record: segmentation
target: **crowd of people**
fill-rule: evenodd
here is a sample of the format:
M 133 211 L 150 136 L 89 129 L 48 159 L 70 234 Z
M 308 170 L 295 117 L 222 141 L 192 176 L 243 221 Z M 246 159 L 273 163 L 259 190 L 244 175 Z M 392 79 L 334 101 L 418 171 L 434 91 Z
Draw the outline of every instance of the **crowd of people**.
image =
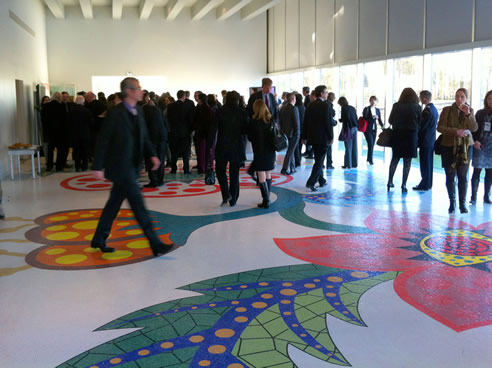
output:
M 165 161 L 175 174 L 178 160 L 182 159 L 184 175 L 190 174 L 193 168 L 201 175 L 214 166 L 222 195 L 222 206 L 236 204 L 239 197 L 239 170 L 245 166 L 247 138 L 252 142 L 253 160 L 247 172 L 256 180 L 262 196 L 261 208 L 268 208 L 271 188 L 271 172 L 275 166 L 276 153 L 273 134 L 274 125 L 286 138 L 288 143 L 280 173 L 290 175 L 295 174 L 304 157 L 315 161 L 305 186 L 312 192 L 326 185 L 324 170 L 333 170 L 332 146 L 335 141 L 334 128 L 340 121 L 341 127 L 338 139 L 346 146 L 342 169 L 352 169 L 358 166 L 358 132 L 362 130 L 367 146 L 367 164 L 373 165 L 374 146 L 378 136 L 378 128 L 384 128 L 377 97 L 371 96 L 360 117 L 345 97 L 339 97 L 340 115 L 337 120 L 334 105 L 337 96 L 322 85 L 315 88 L 303 87 L 302 94 L 295 92 L 283 93 L 280 100 L 273 92 L 271 79 L 263 78 L 261 87 L 251 93 L 247 105 L 243 96 L 235 91 L 222 91 L 222 104 L 215 95 L 196 91 L 192 102 L 189 91 L 178 90 L 176 101 L 168 92 L 159 97 L 154 92 L 142 91 L 142 99 L 136 103 L 141 106 L 147 132 L 155 154 L 161 164 L 157 169 L 148 155 L 143 159 L 150 178 L 146 187 L 157 187 L 163 185 Z M 467 212 L 466 201 L 469 162 L 473 167 L 471 204 L 476 202 L 481 170 L 486 169 L 484 203 L 490 203 L 489 194 L 492 181 L 492 140 L 490 136 L 492 112 L 492 93 L 486 93 L 484 108 L 475 114 L 467 102 L 469 92 L 462 87 L 456 93 L 456 102 L 439 113 L 432 102 L 432 93 L 424 90 L 417 94 L 412 88 L 406 88 L 392 108 L 388 120 L 391 130 L 392 159 L 389 166 L 388 191 L 394 188 L 393 178 L 399 162 L 403 159 L 402 193 L 408 192 L 406 185 L 413 159 L 419 150 L 421 181 L 413 190 L 426 191 L 432 188 L 434 152 L 437 131 L 442 134 L 440 145 L 450 203 L 449 212 L 454 212 L 456 199 L 455 181 L 457 177 L 459 208 L 462 213 Z M 106 99 L 103 93 L 79 92 L 72 104 L 67 93 L 55 93 L 51 101 L 48 97 L 43 97 L 42 118 L 47 170 L 63 171 L 66 167 L 69 147 L 73 148 L 72 156 L 76 171 L 85 171 L 96 152 L 95 144 L 112 109 L 126 102 L 123 91 L 111 95 Z M 192 143 L 198 164 L 190 169 Z M 57 152 L 56 166 L 52 161 L 55 147 Z

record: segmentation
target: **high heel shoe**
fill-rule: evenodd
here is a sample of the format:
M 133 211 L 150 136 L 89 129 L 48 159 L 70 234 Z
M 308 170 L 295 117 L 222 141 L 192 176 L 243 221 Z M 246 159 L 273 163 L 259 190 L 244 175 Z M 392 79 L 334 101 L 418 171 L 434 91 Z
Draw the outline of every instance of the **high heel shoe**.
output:
M 387 184 L 387 191 L 389 192 L 392 187 L 393 189 L 394 185 L 394 184 L 390 182 L 390 183 Z
M 157 256 L 163 255 L 167 253 L 172 250 L 174 245 L 172 244 L 169 245 L 169 244 L 160 243 L 160 244 L 153 245 L 151 246 L 154 257 L 159 257 Z
M 406 186 L 402 186 L 401 189 L 402 189 L 402 193 L 407 193 L 408 192 L 408 188 L 407 190 Z

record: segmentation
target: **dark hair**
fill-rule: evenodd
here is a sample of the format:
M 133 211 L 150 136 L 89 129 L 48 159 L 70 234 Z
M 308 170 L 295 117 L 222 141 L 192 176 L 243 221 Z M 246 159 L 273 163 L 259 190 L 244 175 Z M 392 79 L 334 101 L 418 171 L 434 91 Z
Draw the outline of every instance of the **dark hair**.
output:
M 98 92 L 98 98 L 105 98 L 105 93 L 103 92 Z
M 186 96 L 184 95 L 186 94 L 185 91 L 181 90 L 180 89 L 177 93 L 177 98 L 180 99 Z
M 369 101 L 373 100 L 378 101 L 377 97 L 373 95 L 374 96 L 370 96 Z
M 125 90 L 132 87 L 132 82 L 134 82 L 138 83 L 138 79 L 137 79 L 133 77 L 127 77 L 123 79 L 120 84 L 120 88 L 123 99 L 124 98 L 127 96 Z
M 492 94 L 492 90 L 489 90 L 485 96 L 484 101 L 484 109 L 487 111 L 491 111 L 492 109 L 492 107 L 489 107 L 487 103 L 487 98 Z
M 117 92 L 115 93 L 116 97 L 117 97 L 121 100 L 123 100 L 123 96 L 121 92 Z
M 302 88 L 302 91 L 308 93 L 310 93 L 310 87 L 306 86 Z
M 464 93 L 466 98 L 468 99 L 469 98 L 469 94 L 467 89 L 462 87 L 463 88 L 459 88 L 456 92 L 455 94 L 461 91 L 462 92 Z
M 263 78 L 262 81 L 262 87 L 265 86 L 270 86 L 274 83 L 273 82 L 270 78 Z
M 289 100 L 293 97 L 295 97 L 295 93 L 291 92 L 292 93 L 287 93 L 286 96 L 286 100 L 289 101 L 291 101 Z
M 240 97 L 239 93 L 235 91 L 231 91 L 227 93 L 226 98 L 225 105 L 230 106 L 238 106 Z
M 61 94 L 64 95 L 62 94 L 67 94 L 68 96 L 68 92 L 66 91 L 62 91 Z
M 210 94 L 207 96 L 208 104 L 208 105 L 213 106 L 217 105 L 217 100 L 214 94 Z
M 314 93 L 315 91 L 315 96 L 317 97 L 321 97 L 322 93 L 326 90 L 327 90 L 327 87 L 324 85 L 320 85 L 316 87 Z
M 202 93 L 200 93 L 198 97 L 199 100 L 202 104 L 207 105 L 208 105 L 208 98 L 206 94 Z
M 344 97 L 343 96 L 338 99 L 338 104 L 341 106 L 345 106 L 349 105 L 348 100 Z
M 303 104 L 303 96 L 301 94 L 297 93 L 296 96 L 296 105 L 300 105 Z
M 398 101 L 400 103 L 419 103 L 419 99 L 416 93 L 413 89 L 408 87 L 408 88 L 403 89 L 403 90 Z
M 426 90 L 422 90 L 419 95 L 420 95 L 421 98 L 424 98 L 430 101 L 432 98 L 432 93 L 430 91 Z
M 85 96 L 86 94 L 86 92 L 84 91 L 80 91 L 76 93 L 78 94 L 77 95 Z
M 185 91 L 184 92 L 186 96 L 190 96 L 190 91 L 187 90 Z
M 46 96 L 43 96 L 41 100 L 41 104 L 43 104 L 45 99 L 50 99 L 50 97 L 45 95 Z

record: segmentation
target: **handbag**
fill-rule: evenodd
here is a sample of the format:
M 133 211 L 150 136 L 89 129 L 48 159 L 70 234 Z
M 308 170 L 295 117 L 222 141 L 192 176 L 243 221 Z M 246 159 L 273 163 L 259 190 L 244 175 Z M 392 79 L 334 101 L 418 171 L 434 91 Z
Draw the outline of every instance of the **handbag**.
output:
M 279 152 L 285 150 L 288 146 L 288 139 L 286 135 L 281 132 L 280 131 L 277 127 L 276 124 L 273 124 L 273 129 L 272 127 L 273 135 L 273 143 L 276 151 Z
M 338 139 L 340 141 L 349 141 L 353 138 L 352 131 L 353 130 L 349 129 L 342 128 L 342 129 L 340 132 Z
M 363 132 L 363 133 L 367 131 L 367 129 L 368 121 L 362 117 L 359 117 L 358 122 L 358 131 Z
M 443 136 L 442 133 L 436 140 L 434 146 L 434 151 L 436 155 L 441 155 L 442 153 L 442 146 L 441 144 Z
M 390 128 L 385 128 L 387 129 L 383 129 L 381 133 L 379 134 L 377 142 L 376 141 L 377 145 L 384 147 L 391 147 L 392 138 L 393 130 Z

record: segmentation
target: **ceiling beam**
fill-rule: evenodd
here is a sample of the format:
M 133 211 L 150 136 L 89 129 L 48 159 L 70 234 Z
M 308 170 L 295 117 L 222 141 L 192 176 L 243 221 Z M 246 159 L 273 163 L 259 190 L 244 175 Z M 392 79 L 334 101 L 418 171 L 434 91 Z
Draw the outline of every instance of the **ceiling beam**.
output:
M 91 0 L 79 0 L 80 5 L 83 15 L 85 19 L 93 19 L 93 9 Z
M 140 5 L 140 19 L 143 20 L 147 20 L 150 16 L 155 4 L 155 0 L 143 0 Z
M 63 19 L 64 17 L 64 6 L 61 1 L 62 0 L 44 0 L 46 4 L 54 16 L 58 19 Z
M 250 20 L 263 13 L 274 6 L 278 4 L 281 0 L 255 0 L 241 10 L 241 20 Z
M 177 17 L 188 1 L 186 0 L 170 0 L 167 6 L 167 19 L 169 20 L 173 20 Z
M 122 18 L 123 4 L 123 0 L 112 0 L 112 18 L 116 20 L 120 20 Z
M 222 5 L 217 8 L 217 20 L 221 21 L 226 19 L 230 17 L 239 11 L 244 7 L 249 4 L 252 0 L 226 0 Z
M 192 8 L 191 11 L 192 20 L 200 20 L 206 15 L 213 9 L 214 9 L 224 1 L 225 0 L 198 0 Z

